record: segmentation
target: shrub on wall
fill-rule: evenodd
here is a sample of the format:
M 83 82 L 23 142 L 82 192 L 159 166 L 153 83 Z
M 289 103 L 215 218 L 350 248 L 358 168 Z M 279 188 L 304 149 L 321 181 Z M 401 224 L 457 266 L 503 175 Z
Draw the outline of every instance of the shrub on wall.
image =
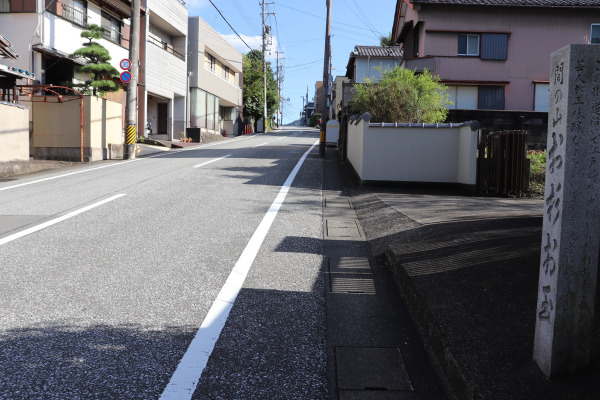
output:
M 351 106 L 354 112 L 361 113 L 369 112 L 372 117 L 372 122 L 431 123 L 444 122 L 448 113 L 447 106 L 451 104 L 447 92 L 447 87 L 439 82 L 439 77 L 431 75 L 427 70 L 418 74 L 414 71 L 398 67 L 394 69 L 378 70 L 382 75 L 381 80 L 376 83 L 372 80 L 367 78 L 363 83 L 355 84 L 353 100 Z

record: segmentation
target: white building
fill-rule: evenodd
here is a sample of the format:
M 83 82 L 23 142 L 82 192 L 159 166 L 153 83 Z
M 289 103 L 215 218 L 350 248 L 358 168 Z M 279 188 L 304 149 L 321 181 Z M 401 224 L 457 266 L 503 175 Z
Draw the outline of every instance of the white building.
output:
M 187 83 L 187 66 L 186 62 L 188 22 L 188 10 L 183 0 L 147 0 L 149 18 L 146 23 L 147 41 L 145 59 L 145 97 L 147 114 L 145 120 L 152 125 L 152 138 L 168 140 L 179 140 L 187 127 L 186 106 L 188 88 Z
M 203 136 L 210 135 L 225 135 L 229 136 L 238 134 L 242 124 L 240 116 L 243 104 L 243 55 L 236 50 L 200 17 L 190 17 L 189 22 L 189 49 L 188 70 L 190 78 L 190 127 L 200 129 Z
M 120 60 L 129 56 L 129 17 L 131 12 L 130 1 L 102 0 L 0 0 L 0 23 L 3 33 L 12 44 L 14 49 L 21 56 L 16 60 L 9 60 L 5 64 L 34 73 L 38 84 L 50 84 L 59 85 L 81 77 L 73 69 L 79 63 L 67 57 L 87 41 L 80 36 L 85 24 L 95 24 L 105 27 L 105 37 L 99 41 L 111 54 L 111 64 L 118 69 Z

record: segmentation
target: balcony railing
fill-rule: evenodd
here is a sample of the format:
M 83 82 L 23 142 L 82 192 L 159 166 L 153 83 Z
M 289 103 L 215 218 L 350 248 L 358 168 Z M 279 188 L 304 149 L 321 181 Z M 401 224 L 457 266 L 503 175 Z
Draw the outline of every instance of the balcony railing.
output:
M 118 44 L 121 44 L 121 39 L 122 35 L 120 31 L 113 28 L 107 25 L 102 25 L 103 31 L 103 38 Z
M 185 56 L 181 53 L 176 50 L 175 49 L 172 45 L 167 42 L 165 42 L 156 37 L 152 35 L 148 35 L 148 41 L 153 44 L 165 50 L 169 53 L 182 60 L 185 61 Z
M 66 19 L 78 25 L 83 26 L 87 23 L 88 18 L 85 12 L 82 11 L 66 4 L 62 3 L 62 12 L 61 16 Z

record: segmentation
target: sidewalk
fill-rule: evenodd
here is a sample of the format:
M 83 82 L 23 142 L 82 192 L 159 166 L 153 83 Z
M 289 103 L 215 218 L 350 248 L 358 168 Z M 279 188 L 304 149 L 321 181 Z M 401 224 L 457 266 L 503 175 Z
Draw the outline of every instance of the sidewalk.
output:
M 352 203 L 374 256 L 382 256 L 393 275 L 411 312 L 453 392 L 457 399 L 600 399 L 600 364 L 598 358 L 600 351 L 600 306 L 596 304 L 596 319 L 594 351 L 594 364 L 591 371 L 578 377 L 547 381 L 533 362 L 533 347 L 541 239 L 543 200 L 462 197 L 439 191 L 361 187 L 353 190 Z
M 442 381 L 433 366 L 431 356 L 425 349 L 404 302 L 400 296 L 391 274 L 382 264 L 383 258 L 372 258 L 364 232 L 360 225 L 353 205 L 352 186 L 339 161 L 337 151 L 328 148 L 323 170 L 323 190 L 324 264 L 323 269 L 326 279 L 326 294 L 328 378 L 330 400 L 358 400 L 362 399 L 381 400 L 441 400 L 447 398 Z

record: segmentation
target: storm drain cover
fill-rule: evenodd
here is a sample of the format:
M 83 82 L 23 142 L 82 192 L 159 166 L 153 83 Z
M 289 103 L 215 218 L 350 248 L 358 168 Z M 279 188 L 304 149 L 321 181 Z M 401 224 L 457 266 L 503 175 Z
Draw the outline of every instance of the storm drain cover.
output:
M 371 274 L 372 272 L 370 264 L 367 258 L 363 257 L 341 257 L 337 258 L 333 258 L 329 259 L 329 263 L 330 273 L 343 273 L 366 274 Z
M 332 237 L 359 237 L 361 236 L 357 221 L 353 219 L 345 220 L 328 219 L 326 222 L 327 236 Z
M 338 389 L 343 390 L 374 391 L 412 391 L 413 388 L 400 352 L 399 348 L 373 348 L 351 347 L 336 347 L 335 351 Z
M 418 400 L 418 399 L 413 391 L 378 391 L 370 390 L 366 391 L 352 390 L 346 390 L 342 391 L 339 391 L 339 400 Z
M 375 287 L 372 275 L 368 274 L 358 274 L 334 273 L 330 274 L 331 290 L 332 293 L 344 293 L 367 294 L 376 294 Z
M 336 199 L 329 198 L 325 198 L 325 207 L 334 208 L 345 208 L 350 209 L 352 208 L 350 202 L 348 198 L 334 198 Z

